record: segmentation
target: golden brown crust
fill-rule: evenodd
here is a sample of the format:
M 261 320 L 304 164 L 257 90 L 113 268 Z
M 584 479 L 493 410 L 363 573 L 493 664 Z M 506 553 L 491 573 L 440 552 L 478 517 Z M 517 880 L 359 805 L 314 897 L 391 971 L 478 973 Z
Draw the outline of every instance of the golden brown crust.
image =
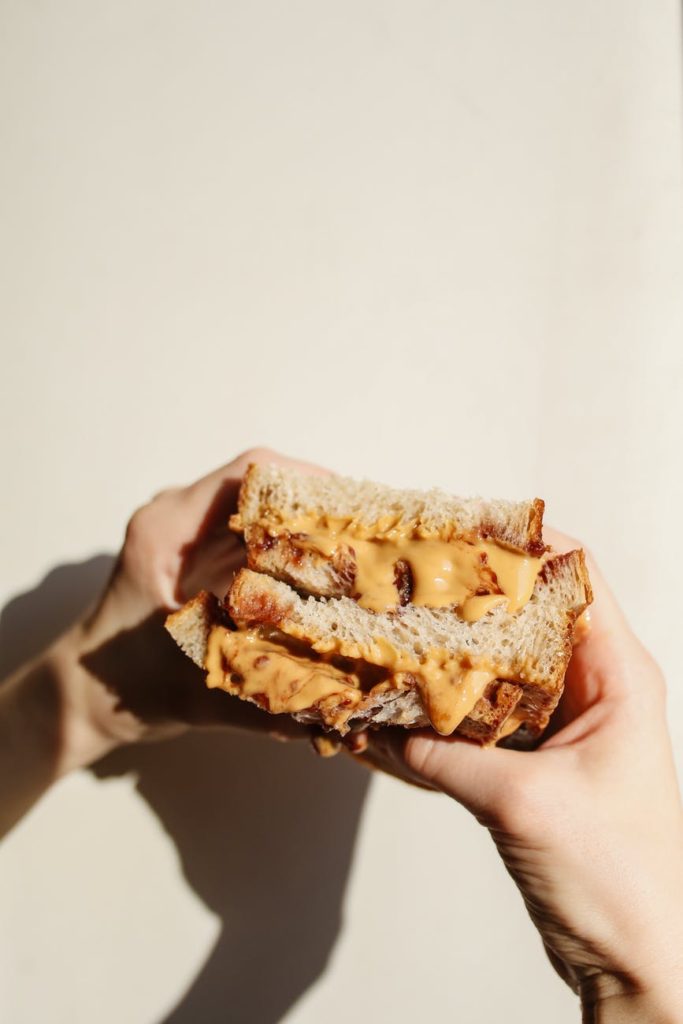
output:
M 586 562 L 585 552 L 581 549 L 577 549 L 561 554 L 553 554 L 541 568 L 539 575 L 545 582 L 551 582 L 553 578 L 561 575 L 563 566 L 572 563 L 579 587 L 583 590 L 585 602 L 584 607 L 592 603 L 594 597 Z
M 547 549 L 542 537 L 543 521 L 545 506 L 543 499 L 535 498 L 532 503 L 529 522 L 528 533 L 528 550 L 530 554 L 538 556 L 542 555 Z
M 465 718 L 456 731 L 458 734 L 485 744 L 495 743 L 499 737 L 502 729 L 511 714 L 517 708 L 523 693 L 523 687 L 503 680 L 497 680 L 491 683 L 470 714 Z

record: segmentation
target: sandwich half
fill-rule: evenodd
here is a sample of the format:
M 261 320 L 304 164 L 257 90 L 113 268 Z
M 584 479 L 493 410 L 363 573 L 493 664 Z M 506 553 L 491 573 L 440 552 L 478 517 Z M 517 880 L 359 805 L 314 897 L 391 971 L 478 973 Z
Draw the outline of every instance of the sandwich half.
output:
M 546 548 L 542 537 L 543 501 L 512 502 L 454 498 L 437 491 L 407 491 L 339 477 L 306 477 L 278 467 L 252 465 L 245 476 L 231 528 L 244 536 L 248 568 L 239 571 L 223 601 L 203 592 L 167 618 L 167 629 L 185 652 L 206 671 L 206 684 L 254 703 L 273 714 L 287 714 L 337 735 L 381 725 L 431 726 L 441 735 L 459 734 L 487 745 L 510 735 L 525 743 L 541 734 L 559 700 L 572 647 L 575 623 L 593 597 L 582 550 L 559 555 Z

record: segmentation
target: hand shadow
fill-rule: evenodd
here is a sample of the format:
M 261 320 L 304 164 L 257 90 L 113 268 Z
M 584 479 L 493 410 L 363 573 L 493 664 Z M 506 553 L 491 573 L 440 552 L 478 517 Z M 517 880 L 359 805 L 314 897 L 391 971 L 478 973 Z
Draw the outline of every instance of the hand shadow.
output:
M 121 748 L 90 769 L 98 779 L 134 773 L 138 789 L 176 846 L 187 882 L 221 921 L 220 937 L 202 969 L 163 1024 L 209 1024 L 231 1020 L 246 1024 L 267 1024 L 278 1021 L 323 971 L 340 929 L 342 903 L 362 807 L 370 779 L 366 771 L 342 756 L 328 761 L 318 760 L 305 743 L 278 744 L 267 738 L 219 730 L 196 730 L 171 740 Z M 0 614 L 0 679 L 48 644 L 94 599 L 112 569 L 113 558 L 99 556 L 81 564 L 61 566 L 50 572 L 38 587 L 11 600 Z M 224 694 L 212 693 L 210 697 L 230 701 Z

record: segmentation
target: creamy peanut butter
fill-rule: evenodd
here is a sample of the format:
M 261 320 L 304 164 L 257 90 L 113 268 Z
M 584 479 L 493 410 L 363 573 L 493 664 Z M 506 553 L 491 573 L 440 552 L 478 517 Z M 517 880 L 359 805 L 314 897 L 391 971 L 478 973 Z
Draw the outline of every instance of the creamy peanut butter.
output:
M 486 664 L 466 665 L 444 651 L 432 651 L 423 660 L 398 651 L 386 641 L 378 641 L 367 649 L 374 662 L 387 668 L 391 674 L 387 678 L 369 685 L 360 670 L 344 670 L 310 650 L 309 654 L 295 653 L 282 643 L 255 630 L 233 632 L 222 626 L 214 626 L 210 634 L 205 665 L 208 672 L 207 685 L 224 689 L 233 694 L 251 699 L 273 713 L 295 713 L 315 708 L 326 725 L 344 733 L 348 728 L 348 721 L 366 698 L 371 702 L 379 693 L 417 685 L 422 697 L 426 712 L 435 730 L 443 735 L 450 735 L 472 710 L 490 682 L 496 678 L 496 673 Z
M 465 668 L 456 664 L 451 660 L 446 660 L 442 665 L 437 661 L 428 662 L 423 668 L 423 682 L 420 687 L 427 714 L 434 729 L 442 735 L 451 735 L 457 727 L 472 710 L 484 693 L 488 685 L 496 678 L 496 674 L 485 669 Z
M 315 706 L 320 712 L 325 724 L 341 730 L 362 698 L 359 676 L 342 671 L 330 663 L 295 653 L 255 631 L 233 632 L 222 626 L 214 626 L 209 636 L 205 666 L 208 672 L 206 682 L 208 687 L 218 687 L 245 698 L 250 698 L 272 713 L 297 713 Z
M 289 533 L 294 544 L 304 550 L 316 550 L 329 558 L 345 548 L 353 553 L 355 561 L 354 595 L 361 607 L 374 611 L 385 611 L 398 605 L 401 600 L 397 579 L 397 565 L 408 566 L 408 598 L 412 604 L 438 608 L 455 605 L 465 621 L 474 621 L 499 604 L 506 603 L 509 612 L 514 613 L 528 601 L 543 561 L 524 552 L 507 548 L 493 541 L 430 534 L 414 523 L 398 523 L 393 517 L 384 517 L 372 526 L 326 516 L 305 515 L 277 523 L 264 521 L 261 525 L 273 535 Z M 497 601 L 481 600 L 482 597 L 498 597 Z

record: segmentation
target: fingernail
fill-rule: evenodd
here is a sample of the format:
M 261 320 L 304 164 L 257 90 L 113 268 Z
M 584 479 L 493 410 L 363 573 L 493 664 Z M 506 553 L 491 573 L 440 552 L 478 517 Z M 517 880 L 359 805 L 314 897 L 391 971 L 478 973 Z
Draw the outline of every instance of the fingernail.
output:
M 360 731 L 362 732 L 351 733 L 343 739 L 344 744 L 352 753 L 357 754 L 365 752 L 368 747 L 369 740 L 367 731 Z

